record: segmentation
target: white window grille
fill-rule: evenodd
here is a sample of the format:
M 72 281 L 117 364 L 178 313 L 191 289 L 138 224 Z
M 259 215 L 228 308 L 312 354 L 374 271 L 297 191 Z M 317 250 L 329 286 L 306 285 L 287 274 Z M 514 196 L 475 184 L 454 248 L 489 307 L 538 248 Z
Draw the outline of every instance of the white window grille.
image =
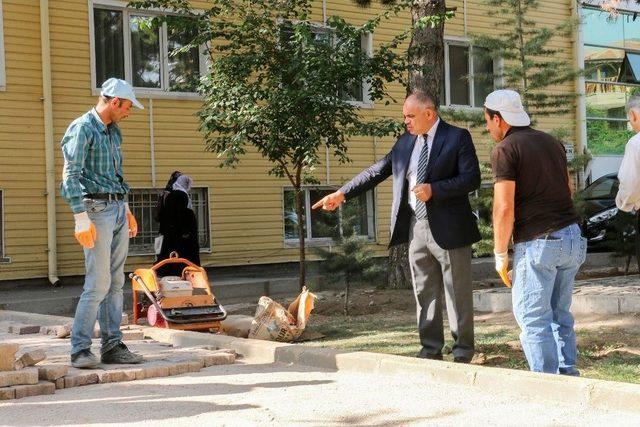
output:
M 334 192 L 335 188 L 325 187 L 308 187 L 303 189 L 303 217 L 306 242 L 312 245 L 317 244 L 327 244 L 341 235 L 353 233 L 366 239 L 375 240 L 375 222 L 374 195 L 373 191 L 369 191 L 343 204 L 336 211 L 330 212 L 320 210 L 311 210 L 312 205 L 326 195 Z M 289 187 L 283 189 L 283 204 L 284 238 L 286 245 L 294 246 L 298 244 L 298 220 L 295 208 L 295 190 Z
M 158 236 L 159 224 L 154 218 L 154 211 L 156 207 L 162 190 L 150 188 L 137 188 L 132 189 L 128 197 L 130 208 L 138 223 L 138 233 L 136 237 L 130 240 L 129 253 L 132 255 L 149 255 L 154 254 L 154 239 Z M 191 189 L 192 206 L 198 222 L 198 240 L 201 252 L 207 252 L 211 250 L 209 211 L 208 189 L 204 187 L 195 187 Z

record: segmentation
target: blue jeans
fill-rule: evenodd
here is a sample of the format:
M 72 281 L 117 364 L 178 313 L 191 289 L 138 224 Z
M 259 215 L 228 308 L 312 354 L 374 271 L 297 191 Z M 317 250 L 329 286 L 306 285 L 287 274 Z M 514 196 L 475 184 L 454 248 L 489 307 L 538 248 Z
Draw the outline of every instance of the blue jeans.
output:
M 101 331 L 101 352 L 105 353 L 118 344 L 123 337 L 120 329 L 123 307 L 124 266 L 127 257 L 129 241 L 128 232 L 128 224 L 123 201 L 112 201 L 85 199 L 85 208 L 97 231 L 97 238 L 93 249 L 84 249 L 86 274 L 83 291 L 77 306 L 71 336 L 72 354 L 91 347 L 94 328 L 97 318 Z
M 587 242 L 581 235 L 580 229 L 576 223 L 539 238 L 515 244 L 514 249 L 514 282 L 512 292 L 514 314 L 522 331 L 520 335 L 521 344 L 531 370 L 536 372 L 572 374 L 576 372 L 577 351 L 573 317 L 570 310 L 575 275 L 585 259 Z

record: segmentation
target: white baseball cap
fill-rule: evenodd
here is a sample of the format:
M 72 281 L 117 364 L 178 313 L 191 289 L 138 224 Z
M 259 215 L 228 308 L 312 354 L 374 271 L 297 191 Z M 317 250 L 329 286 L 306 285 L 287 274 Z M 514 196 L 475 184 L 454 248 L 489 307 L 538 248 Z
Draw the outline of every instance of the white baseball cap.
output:
M 519 93 L 513 90 L 505 89 L 492 91 L 486 98 L 484 105 L 487 108 L 499 112 L 506 123 L 512 126 L 529 126 L 531 122 L 530 118 L 524 109 Z
M 130 100 L 134 106 L 140 109 L 144 109 L 143 105 L 136 99 L 133 88 L 130 84 L 125 81 L 121 79 L 114 78 L 110 78 L 102 84 L 101 95 L 111 97 L 117 97 L 117 98 Z

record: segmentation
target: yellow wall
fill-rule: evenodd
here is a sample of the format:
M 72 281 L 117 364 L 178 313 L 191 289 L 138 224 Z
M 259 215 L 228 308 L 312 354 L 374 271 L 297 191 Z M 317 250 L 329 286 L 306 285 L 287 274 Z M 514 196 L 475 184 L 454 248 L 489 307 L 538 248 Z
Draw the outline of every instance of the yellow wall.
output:
M 267 176 L 268 164 L 254 152 L 249 153 L 235 170 L 220 170 L 215 154 L 204 152 L 195 112 L 200 102 L 192 100 L 150 99 L 140 98 L 146 110 L 135 110 L 129 119 L 122 123 L 125 178 L 132 187 L 152 187 L 150 137 L 150 115 L 153 114 L 157 186 L 161 187 L 174 169 L 190 173 L 198 186 L 209 187 L 212 253 L 202 255 L 203 265 L 237 265 L 297 260 L 298 249 L 283 247 L 282 189 L 289 182 Z M 0 265 L 0 280 L 47 276 L 47 258 L 44 149 L 39 11 L 38 1 L 33 0 L 3 0 L 7 91 L 0 91 L 0 187 L 3 191 L 5 208 L 5 255 L 11 258 L 11 263 Z M 62 165 L 59 141 L 71 121 L 88 110 L 97 100 L 91 89 L 89 14 L 87 0 L 56 0 L 49 2 L 54 130 L 56 145 L 56 178 L 58 187 Z M 349 154 L 354 162 L 345 165 L 330 161 L 330 184 L 339 185 L 387 153 L 395 142 L 391 139 L 355 138 L 351 141 Z M 73 221 L 70 209 L 57 193 L 57 229 L 60 276 L 83 274 L 83 253 L 73 237 Z M 390 180 L 377 187 L 376 196 L 377 251 L 384 255 L 388 241 L 391 189 Z M 355 24 L 382 9 L 374 2 L 374 8 L 363 10 L 352 4 L 351 0 L 326 0 L 327 15 L 339 14 Z M 479 0 L 467 0 L 467 32 L 496 32 L 495 25 L 486 16 Z M 556 1 L 542 0 L 536 18 L 548 25 L 557 23 L 569 16 L 569 0 Z M 410 19 L 406 13 L 400 18 L 384 24 L 374 36 L 374 45 L 390 40 L 398 31 L 409 27 Z M 465 36 L 463 0 L 447 2 L 459 8 L 456 17 L 446 24 L 446 36 Z M 362 114 L 378 116 L 391 115 L 401 119 L 400 105 L 378 106 Z M 489 151 L 485 137 L 474 131 L 481 161 L 487 161 Z M 573 118 L 540 119 L 540 128 L 546 129 L 570 122 Z M 572 60 L 571 40 L 556 40 L 553 45 L 562 49 L 568 61 Z M 128 268 L 151 263 L 151 257 L 129 257 Z M 322 1 L 316 1 L 312 20 L 322 22 Z M 405 90 L 396 84 L 391 89 L 392 96 L 401 101 Z M 324 165 L 318 168 L 317 178 L 324 184 L 328 184 Z M 206 2 L 193 2 L 197 6 L 206 7 Z

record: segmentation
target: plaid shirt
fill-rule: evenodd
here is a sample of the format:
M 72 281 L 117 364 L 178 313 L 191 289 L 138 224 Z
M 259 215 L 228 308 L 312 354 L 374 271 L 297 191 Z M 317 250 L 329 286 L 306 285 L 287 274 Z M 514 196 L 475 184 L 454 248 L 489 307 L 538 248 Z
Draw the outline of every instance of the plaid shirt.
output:
M 100 118 L 94 108 L 71 123 L 62 139 L 61 144 L 64 160 L 63 178 L 61 184 L 61 194 L 71 207 L 74 213 L 84 212 L 83 198 L 88 194 L 102 193 L 125 194 L 129 193 L 129 187 L 123 178 L 122 167 L 122 155 L 121 151 L 122 137 L 120 130 L 116 124 L 105 125 Z

